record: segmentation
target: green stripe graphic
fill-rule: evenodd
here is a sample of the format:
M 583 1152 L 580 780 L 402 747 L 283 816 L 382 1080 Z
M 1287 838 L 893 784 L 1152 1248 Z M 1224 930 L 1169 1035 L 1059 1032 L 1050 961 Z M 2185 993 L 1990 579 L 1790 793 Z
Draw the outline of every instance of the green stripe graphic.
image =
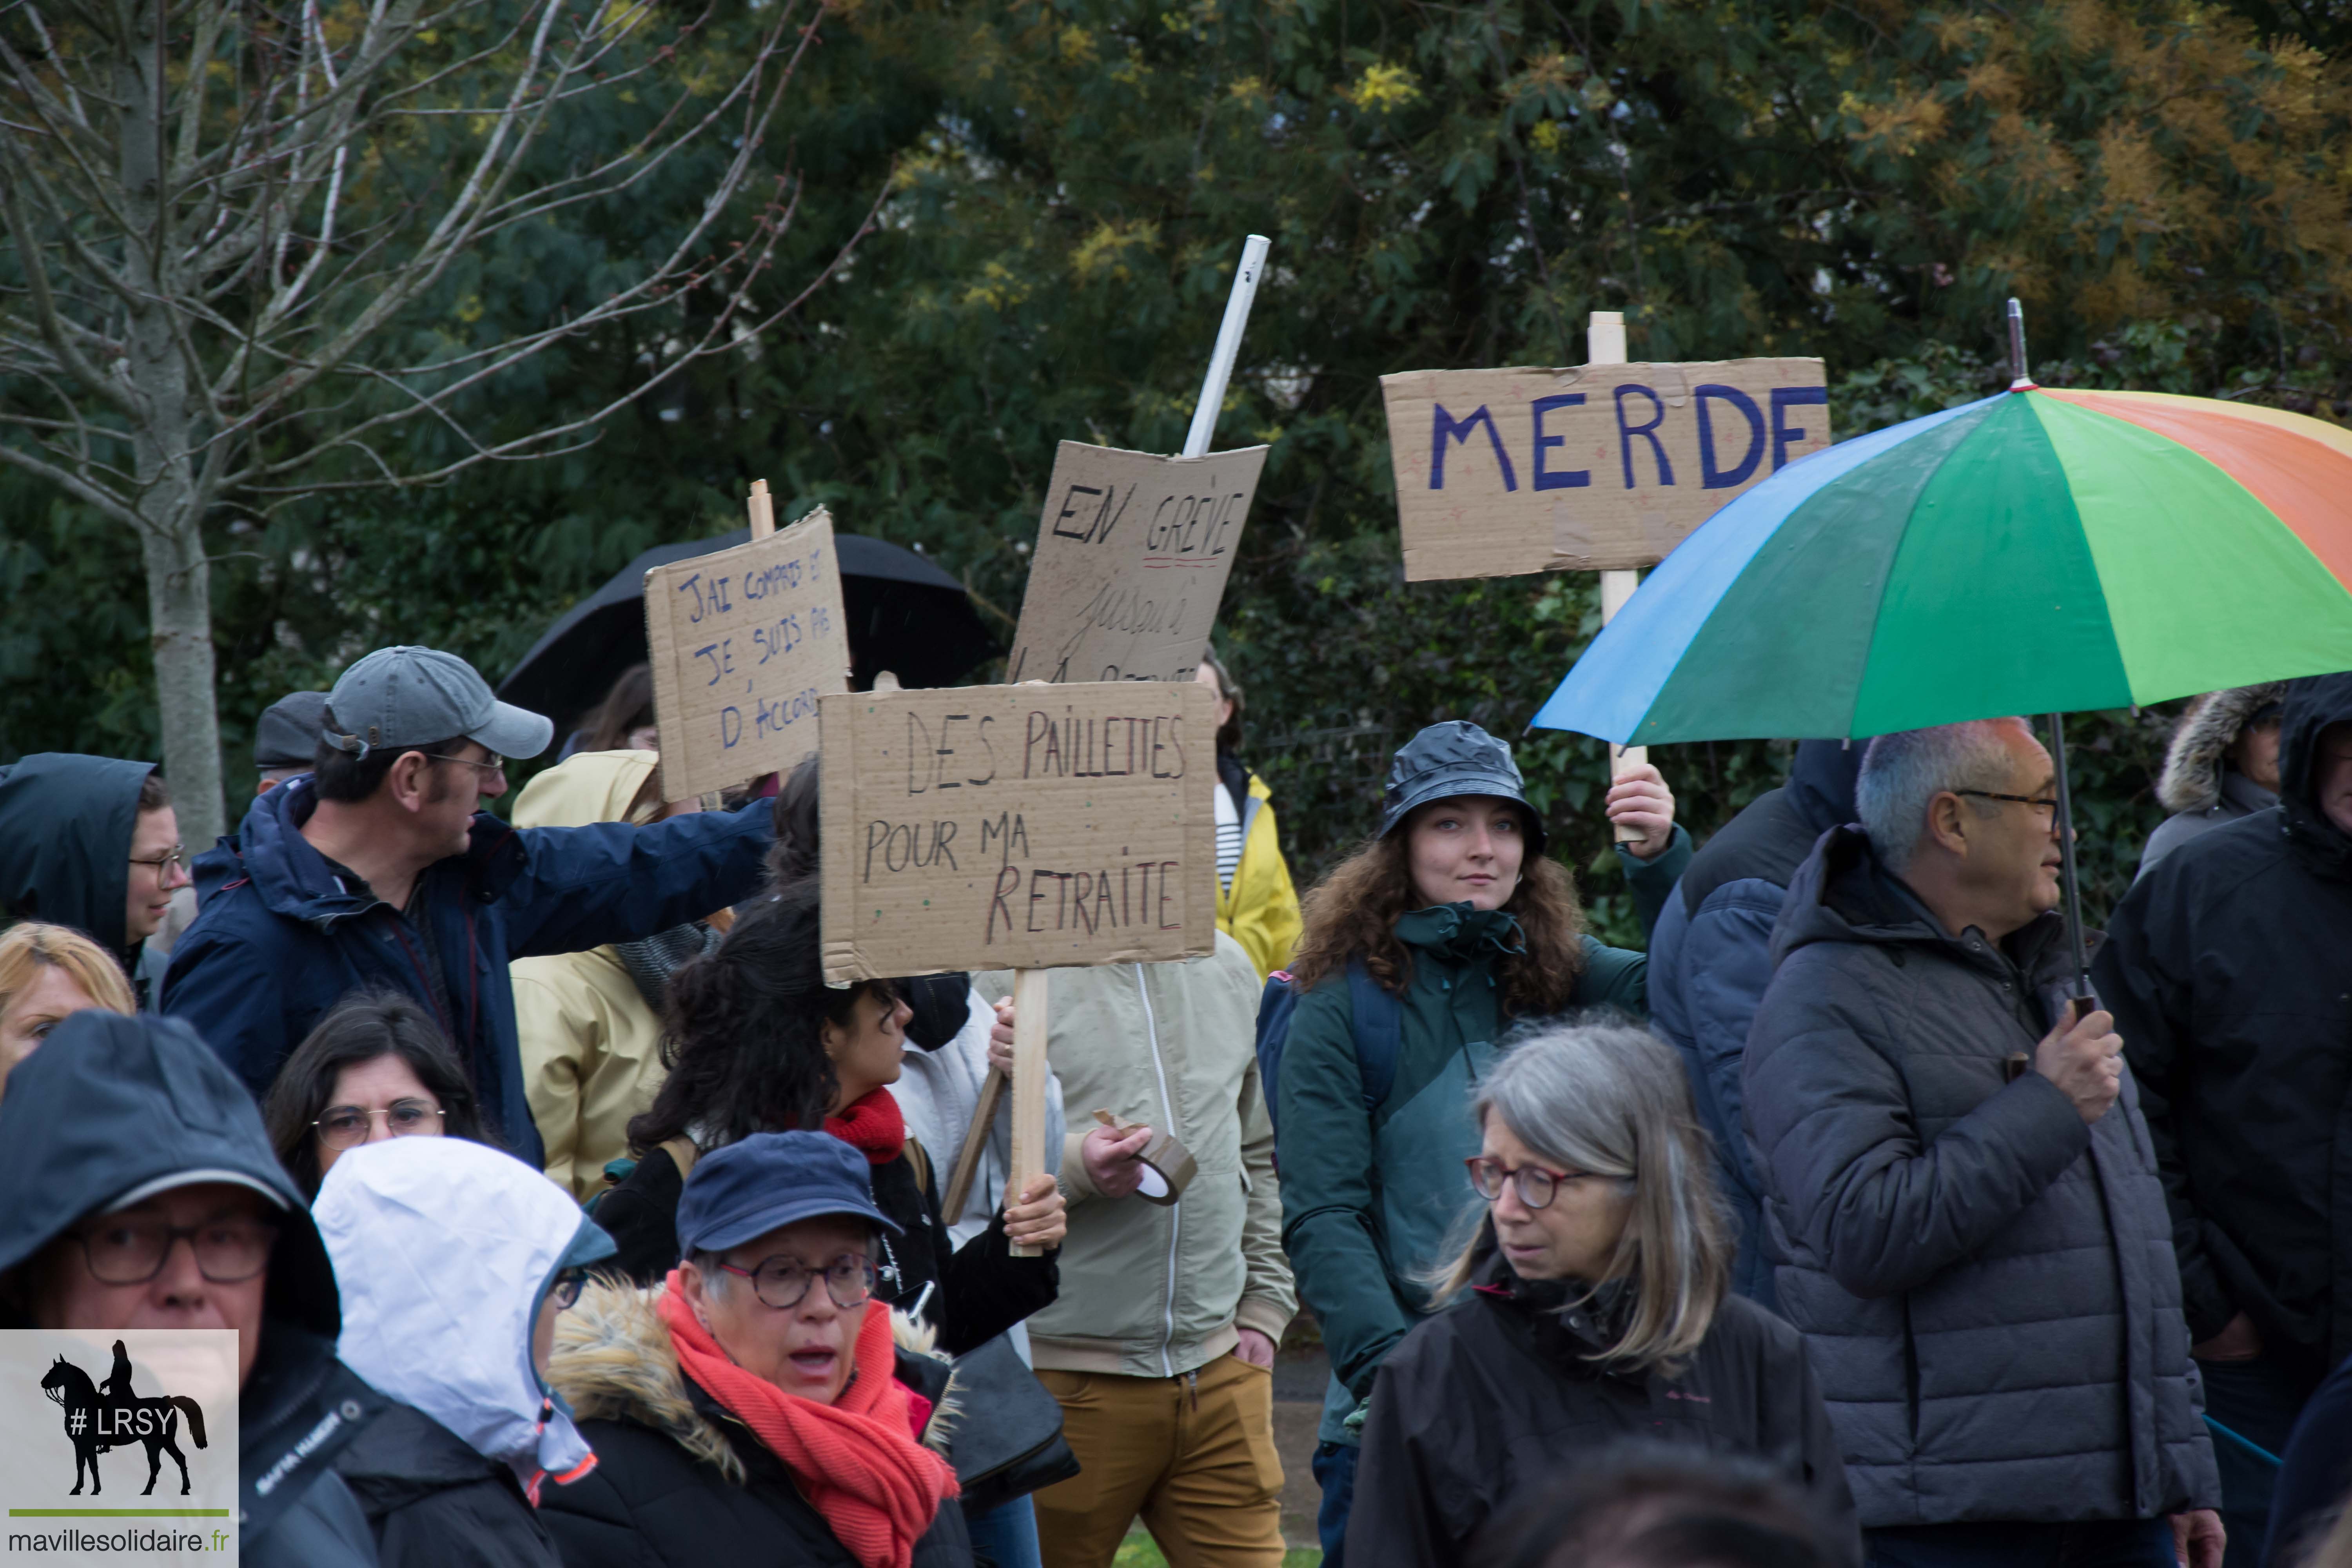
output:
M 175 1517 L 227 1518 L 232 1510 L 226 1508 L 9 1508 L 10 1518 L 89 1518 Z

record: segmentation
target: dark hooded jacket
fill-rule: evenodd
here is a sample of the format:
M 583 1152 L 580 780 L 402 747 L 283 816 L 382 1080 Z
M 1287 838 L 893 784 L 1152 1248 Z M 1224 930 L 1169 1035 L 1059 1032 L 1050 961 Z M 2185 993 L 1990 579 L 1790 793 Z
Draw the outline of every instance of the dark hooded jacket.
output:
M 1714 1145 L 1720 1187 L 1740 1227 L 1732 1289 L 1768 1307 L 1774 1305 L 1770 1265 L 1761 1242 L 1761 1186 L 1748 1150 L 1742 1119 L 1741 1063 L 1752 1019 L 1771 976 L 1770 937 L 1793 875 L 1826 831 L 1856 819 L 1855 787 L 1864 744 L 1816 740 L 1799 744 L 1787 784 L 1759 796 L 1699 850 L 1656 923 L 1650 947 L 1649 995 L 1652 1025 L 1683 1057 L 1697 1113 Z
M 475 816 L 468 850 L 431 866 L 419 879 L 406 915 L 346 881 L 298 830 L 318 803 L 307 774 L 257 796 L 235 837 L 222 840 L 237 874 L 211 886 L 226 864 L 210 857 L 199 871 L 200 915 L 173 950 L 165 1008 L 194 1024 L 258 1099 L 320 1016 L 353 989 L 386 984 L 415 998 L 436 1017 L 467 1065 L 484 1118 L 518 1158 L 545 1165 L 525 1090 L 509 973 L 512 960 L 638 940 L 741 900 L 757 888 L 772 835 L 770 803 L 758 799 L 735 813 L 695 814 L 641 827 L 621 823 L 518 830 L 488 813 Z
M 2035 1050 L 2069 982 L 2063 919 L 2047 913 L 1996 944 L 1974 928 L 1952 936 L 1902 883 L 1882 870 L 1860 828 L 1833 829 L 1798 871 L 1774 933 L 1776 965 L 1744 1054 L 1745 1117 L 1763 1178 L 1780 1311 L 1805 1335 L 1865 1527 L 2146 1519 L 2219 1501 L 2211 1447 L 2200 1419 L 2162 1191 L 2132 1075 L 2100 1121 L 2088 1125 L 2056 1085 L 2030 1070 L 2008 1079 L 2008 1058 Z
M 2189 1331 L 2199 1341 L 2214 1335 L 2242 1310 L 2271 1350 L 2314 1381 L 2352 1352 L 2352 841 L 2320 808 L 2314 773 L 2320 734 L 2329 724 L 2352 721 L 2352 673 L 2293 682 L 2283 718 L 2280 805 L 2220 827 L 2175 851 L 2138 880 L 2117 910 L 2093 969 L 2140 1085 L 2171 1208 Z
M 265 1186 L 284 1206 L 268 1277 L 260 1351 L 239 1399 L 240 1560 L 250 1568 L 373 1568 L 378 1560 L 365 1518 L 331 1465 L 339 1453 L 387 1409 L 390 1403 L 335 1359 L 341 1313 L 331 1268 L 301 1195 L 278 1162 L 251 1099 L 185 1026 L 174 1020 L 123 1017 L 94 1009 L 71 1016 L 11 1073 L 0 1110 L 0 1190 L 11 1197 L 0 1209 L 0 1278 L 35 1256 L 68 1227 L 131 1190 L 160 1176 L 197 1170 L 231 1172 Z
M 0 769 L 0 910 L 12 920 L 34 920 L 72 928 L 92 937 L 135 974 L 136 963 L 125 929 L 131 849 L 137 825 L 137 796 L 155 764 L 68 753 L 36 753 Z
M 1601 1369 L 1590 1359 L 1613 1342 L 1633 1301 L 1621 1293 L 1571 1307 L 1566 1281 L 1523 1281 L 1489 1248 L 1471 1293 L 1415 1329 L 1381 1363 L 1366 1424 L 1346 1545 L 1350 1568 L 1436 1568 L 1478 1561 L 1473 1547 L 1487 1525 L 1612 1442 L 1639 1437 L 1761 1459 L 1808 1500 L 1859 1561 L 1853 1501 L 1801 1338 L 1785 1323 L 1737 1296 L 1725 1299 L 1698 1349 L 1678 1373 Z

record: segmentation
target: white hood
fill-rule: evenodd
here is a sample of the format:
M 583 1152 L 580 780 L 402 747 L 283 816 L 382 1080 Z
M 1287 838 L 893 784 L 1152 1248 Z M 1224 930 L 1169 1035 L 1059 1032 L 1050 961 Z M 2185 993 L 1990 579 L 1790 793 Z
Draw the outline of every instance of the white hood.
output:
M 593 1454 L 561 1405 L 553 1407 L 530 1360 L 531 1331 L 544 1291 L 585 1221 L 574 1201 L 541 1173 L 504 1152 L 457 1137 L 403 1137 L 358 1147 L 338 1157 L 323 1182 L 312 1213 L 334 1267 L 342 1305 L 340 1358 L 378 1390 L 428 1415 L 488 1458 L 508 1461 L 534 1497 L 541 1472 L 569 1481 L 593 1465 Z

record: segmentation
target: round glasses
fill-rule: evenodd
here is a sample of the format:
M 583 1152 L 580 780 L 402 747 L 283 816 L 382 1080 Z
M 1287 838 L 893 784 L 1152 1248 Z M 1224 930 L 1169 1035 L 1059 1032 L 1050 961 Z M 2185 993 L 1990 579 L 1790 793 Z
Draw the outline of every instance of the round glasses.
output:
M 75 1235 L 83 1248 L 90 1274 L 101 1283 L 111 1285 L 144 1285 L 160 1275 L 173 1247 L 183 1238 L 189 1242 L 202 1278 L 216 1285 L 247 1281 L 264 1272 L 278 1229 L 272 1222 L 254 1218 L 222 1219 L 193 1226 L 174 1226 L 155 1216 L 127 1215 L 104 1218 Z
M 147 868 L 152 870 L 159 887 L 168 886 L 175 874 L 186 874 L 189 864 L 184 846 L 176 845 L 158 857 L 145 858 L 131 858 L 130 864 L 134 867 Z
M 1561 1184 L 1592 1176 L 1595 1173 L 1556 1171 L 1532 1164 L 1511 1171 L 1500 1160 L 1486 1155 L 1465 1160 L 1472 1184 L 1481 1197 L 1490 1204 L 1499 1199 L 1507 1184 L 1515 1186 L 1520 1203 L 1530 1210 L 1541 1210 L 1552 1203 Z
M 446 1112 L 420 1100 L 404 1099 L 380 1110 L 350 1105 L 331 1108 L 312 1123 L 323 1146 L 340 1151 L 355 1146 L 368 1139 L 373 1119 L 383 1117 L 392 1136 L 438 1135 Z
M 569 1310 L 576 1304 L 582 1294 L 588 1278 L 588 1269 L 575 1266 L 560 1271 L 547 1295 L 559 1310 Z
M 868 1258 L 845 1254 L 819 1271 L 781 1256 L 769 1258 L 750 1270 L 721 1262 L 721 1270 L 751 1279 L 756 1297 L 767 1307 L 782 1310 L 798 1306 L 821 1273 L 835 1306 L 846 1310 L 868 1301 L 878 1279 L 876 1267 Z

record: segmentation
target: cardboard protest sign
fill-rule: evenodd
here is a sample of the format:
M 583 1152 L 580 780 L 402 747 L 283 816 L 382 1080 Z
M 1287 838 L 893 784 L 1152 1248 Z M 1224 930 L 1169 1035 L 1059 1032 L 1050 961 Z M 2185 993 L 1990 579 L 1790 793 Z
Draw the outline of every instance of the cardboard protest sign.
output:
M 846 690 L 849 656 L 832 521 L 820 508 L 798 523 L 742 545 L 655 568 L 646 574 L 645 606 L 666 793 L 671 800 L 687 798 L 792 767 L 817 747 L 819 698 Z
M 1189 459 L 1064 442 L 1058 447 L 1007 673 L 1008 681 L 1190 681 L 1209 637 L 1267 448 L 1262 446 Z
M 1018 969 L 1175 959 L 1211 952 L 1215 938 L 1214 723 L 1208 689 L 1191 682 L 996 686 L 824 697 L 821 786 L 824 963 L 829 982 L 962 970 Z
M 1715 510 L 1785 465 L 1831 444 L 1823 362 L 1803 358 L 1400 373 L 1382 377 L 1408 580 L 1494 576 L 1569 569 L 1632 569 L 1654 563 Z

